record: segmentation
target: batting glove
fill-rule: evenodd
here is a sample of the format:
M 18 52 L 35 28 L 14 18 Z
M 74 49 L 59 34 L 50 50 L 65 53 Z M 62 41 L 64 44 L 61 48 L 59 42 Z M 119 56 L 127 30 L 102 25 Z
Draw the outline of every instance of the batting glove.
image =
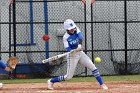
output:
M 81 51 L 82 47 L 82 46 L 83 45 L 79 44 L 76 50 L 79 51 Z

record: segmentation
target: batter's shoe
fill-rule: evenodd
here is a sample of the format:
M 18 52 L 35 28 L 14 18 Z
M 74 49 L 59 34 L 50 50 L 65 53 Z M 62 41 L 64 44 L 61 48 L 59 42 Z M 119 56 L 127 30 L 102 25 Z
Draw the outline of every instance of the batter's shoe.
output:
M 102 89 L 107 90 L 109 88 L 104 84 L 102 84 L 101 87 Z
M 53 84 L 50 80 L 52 79 L 50 79 L 47 81 L 48 85 L 48 90 L 53 90 L 54 89 L 53 86 L 54 82 Z
M 3 83 L 0 83 L 0 89 L 3 88 Z

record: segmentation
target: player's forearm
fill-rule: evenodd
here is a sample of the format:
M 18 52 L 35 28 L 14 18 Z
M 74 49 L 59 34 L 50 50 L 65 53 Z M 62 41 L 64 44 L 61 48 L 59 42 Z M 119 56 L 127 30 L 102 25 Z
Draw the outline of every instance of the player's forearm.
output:
M 79 45 L 80 43 L 82 46 L 83 37 L 82 32 L 79 32 L 78 35 L 79 40 L 78 38 L 79 41 Z
M 84 40 L 80 39 L 79 40 L 79 44 L 83 45 L 82 44 L 82 41 Z

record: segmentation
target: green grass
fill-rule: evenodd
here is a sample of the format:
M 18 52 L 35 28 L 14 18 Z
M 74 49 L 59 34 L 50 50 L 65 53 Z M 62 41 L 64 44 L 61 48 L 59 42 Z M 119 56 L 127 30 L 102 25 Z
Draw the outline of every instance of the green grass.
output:
M 106 81 L 140 81 L 140 75 L 126 75 L 124 76 L 108 76 L 102 78 Z
M 140 75 L 123 75 L 119 76 L 102 76 L 103 80 L 106 81 L 129 81 L 127 80 L 131 81 L 135 81 L 133 80 L 138 81 L 140 81 Z M 76 77 L 78 78 L 74 78 L 68 82 L 78 82 L 76 81 L 83 82 L 89 82 L 93 81 L 93 82 L 97 80 L 93 77 Z
M 140 81 L 140 75 L 123 75 L 119 76 L 102 76 L 103 80 L 106 81 Z M 44 83 L 48 80 L 46 79 L 50 79 L 48 78 L 44 79 L 20 79 L 6 80 L 1 80 L 1 82 L 6 84 L 21 83 Z M 75 77 L 70 80 L 65 82 L 94 82 L 97 80 L 93 77 Z

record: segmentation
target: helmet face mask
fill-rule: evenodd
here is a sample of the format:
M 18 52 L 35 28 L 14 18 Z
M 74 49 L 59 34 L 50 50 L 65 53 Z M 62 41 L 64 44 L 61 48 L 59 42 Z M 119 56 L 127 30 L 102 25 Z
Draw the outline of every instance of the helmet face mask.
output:
M 76 25 L 73 20 L 69 19 L 67 19 L 64 23 L 64 29 L 66 30 L 70 30 L 76 28 Z

